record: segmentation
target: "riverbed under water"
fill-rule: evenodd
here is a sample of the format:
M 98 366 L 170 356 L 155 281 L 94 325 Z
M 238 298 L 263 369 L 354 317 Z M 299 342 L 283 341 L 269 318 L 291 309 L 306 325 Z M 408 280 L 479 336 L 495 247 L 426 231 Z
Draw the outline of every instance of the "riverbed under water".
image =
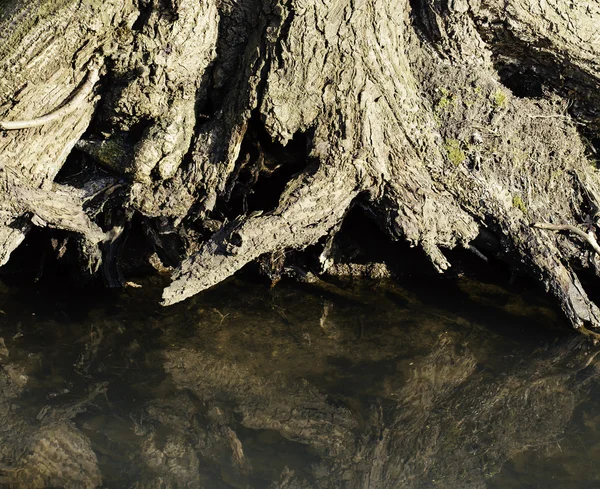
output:
M 282 282 L 274 288 L 235 279 L 172 308 L 159 307 L 161 282 L 156 278 L 140 282 L 144 287 L 114 292 L 0 287 L 0 459 L 0 486 L 20 488 L 64 487 L 253 489 L 364 488 L 600 488 L 600 387 L 594 349 L 571 333 L 543 295 L 524 285 L 512 287 L 460 278 L 399 283 L 381 282 L 296 284 Z

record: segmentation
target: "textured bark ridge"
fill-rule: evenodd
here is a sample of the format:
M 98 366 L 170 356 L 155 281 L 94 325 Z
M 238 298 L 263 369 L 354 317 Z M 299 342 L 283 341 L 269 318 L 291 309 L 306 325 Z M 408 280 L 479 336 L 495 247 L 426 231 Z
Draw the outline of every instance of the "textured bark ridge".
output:
M 176 303 L 225 279 L 248 263 L 266 257 L 275 277 L 287 251 L 321 245 L 321 273 L 334 264 L 334 238 L 351 207 L 361 205 L 391 240 L 401 240 L 423 249 L 435 270 L 444 271 L 451 265 L 442 250 L 464 247 L 484 256 L 495 255 L 538 280 L 558 303 L 573 326 L 583 331 L 600 326 L 600 311 L 588 297 L 576 274 L 586 270 L 597 275 L 596 236 L 600 186 L 594 159 L 599 127 L 600 9 L 592 0 L 573 7 L 526 1 L 337 0 L 150 1 L 40 1 L 3 7 L 0 28 L 3 49 L 0 64 L 0 155 L 3 199 L 0 226 L 0 262 L 5 264 L 32 226 L 50 226 L 80 235 L 82 256 L 95 270 L 103 252 L 108 284 L 122 282 L 118 268 L 121 234 L 140 220 L 149 244 L 165 265 L 174 267 L 172 284 L 164 290 L 164 305 Z M 555 233 L 538 223 L 576 227 L 581 233 Z M 66 162 L 84 169 L 68 177 L 58 173 Z M 25 129 L 8 130 L 8 121 L 24 121 Z M 45 116 L 47 124 L 27 128 L 27 122 Z

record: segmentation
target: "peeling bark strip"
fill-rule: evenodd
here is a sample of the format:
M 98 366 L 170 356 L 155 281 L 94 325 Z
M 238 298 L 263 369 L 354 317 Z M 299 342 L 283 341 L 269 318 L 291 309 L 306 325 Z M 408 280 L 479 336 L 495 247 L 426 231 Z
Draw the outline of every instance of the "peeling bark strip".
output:
M 65 104 L 53 111 L 43 116 L 34 119 L 18 121 L 0 121 L 0 130 L 16 130 L 39 127 L 57 120 L 64 118 L 65 116 L 79 108 L 92 92 L 96 84 L 100 78 L 100 68 L 95 66 L 88 71 L 85 81 Z
M 582 288 L 577 272 L 598 273 L 593 258 L 581 250 L 589 244 L 598 252 L 593 236 L 575 228 L 563 228 L 585 239 L 586 244 L 536 232 L 530 222 L 587 222 L 598 218 L 600 178 L 591 158 L 600 130 L 600 39 L 595 33 L 600 17 L 597 1 L 585 0 L 572 7 L 526 0 L 447 1 L 369 0 L 362 1 L 272 0 L 145 2 L 142 10 L 136 1 L 36 0 L 35 7 L 22 6 L 15 20 L 0 18 L 0 42 L 5 41 L 0 62 L 0 116 L 22 122 L 1 122 L 2 129 L 32 127 L 26 134 L 15 131 L 0 134 L 0 166 L 10 168 L 27 191 L 17 190 L 8 177 L 0 196 L 0 264 L 22 242 L 31 225 L 49 225 L 83 235 L 89 257 L 97 257 L 107 228 L 127 228 L 128 221 L 142 222 L 152 266 L 173 269 L 173 283 L 164 290 L 164 304 L 173 304 L 216 284 L 252 261 L 277 256 L 282 270 L 287 251 L 318 245 L 324 270 L 336 257 L 336 236 L 351 206 L 361 205 L 389 238 L 420 247 L 440 273 L 451 265 L 443 250 L 462 246 L 517 264 L 552 295 L 572 325 L 580 329 L 600 327 L 600 311 Z M 70 200 L 64 215 L 47 219 L 34 212 L 40 189 L 55 200 L 67 189 L 92 187 L 106 171 L 124 188 L 107 196 L 102 205 L 80 198 Z M 39 119 L 29 112 L 41 102 L 56 107 L 68 97 L 96 52 L 102 52 L 109 82 L 96 105 L 87 100 L 99 74 L 92 68 L 69 103 Z M 55 180 L 70 154 L 70 165 L 80 165 L 71 180 Z M 482 235 L 493 236 L 494 246 L 480 247 Z M 117 269 L 114 255 L 108 267 Z

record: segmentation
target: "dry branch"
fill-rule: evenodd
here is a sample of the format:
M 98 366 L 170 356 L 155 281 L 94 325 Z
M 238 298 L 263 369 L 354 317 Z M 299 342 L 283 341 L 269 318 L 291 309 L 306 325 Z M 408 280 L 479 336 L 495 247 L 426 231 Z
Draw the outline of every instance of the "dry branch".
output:
M 533 227 L 540 229 L 550 230 L 555 231 L 568 231 L 575 234 L 583 239 L 590 244 L 596 253 L 600 255 L 600 246 L 597 241 L 594 235 L 591 231 L 587 233 L 580 229 L 575 226 L 566 224 L 562 225 L 559 225 L 547 223 L 534 223 Z

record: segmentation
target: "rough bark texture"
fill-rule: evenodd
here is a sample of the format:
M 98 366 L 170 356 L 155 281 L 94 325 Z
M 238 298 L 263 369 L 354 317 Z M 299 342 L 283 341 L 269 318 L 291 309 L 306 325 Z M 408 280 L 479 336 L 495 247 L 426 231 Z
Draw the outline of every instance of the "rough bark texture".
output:
M 119 284 L 118 244 L 134 219 L 140 219 L 149 243 L 166 265 L 175 266 L 172 284 L 164 290 L 164 304 L 173 304 L 218 283 L 258 257 L 270 256 L 271 268 L 281 267 L 285 251 L 321 245 L 321 272 L 333 264 L 333 238 L 351 207 L 364 206 L 391 240 L 403 240 L 424 250 L 434 268 L 442 272 L 451 265 L 442 250 L 462 247 L 499 256 L 536 279 L 552 295 L 575 328 L 600 327 L 600 310 L 588 297 L 576 273 L 585 268 L 596 274 L 598 259 L 586 240 L 533 227 L 536 222 L 578 226 L 595 239 L 599 207 L 600 183 L 593 159 L 599 126 L 600 8 L 592 0 L 572 6 L 545 1 L 345 0 L 144 1 L 40 0 L 3 7 L 0 23 L 0 120 L 33 120 L 65 105 L 64 116 L 43 126 L 0 133 L 1 179 L 0 263 L 6 263 L 32 226 L 50 226 L 80 235 L 81 253 L 94 271 L 103 251 L 108 284 Z M 95 92 L 81 101 L 88 74 L 101 65 L 101 77 Z M 66 161 L 81 163 L 83 170 L 69 179 L 58 174 Z M 495 236 L 495 246 L 477 250 L 482 236 Z

